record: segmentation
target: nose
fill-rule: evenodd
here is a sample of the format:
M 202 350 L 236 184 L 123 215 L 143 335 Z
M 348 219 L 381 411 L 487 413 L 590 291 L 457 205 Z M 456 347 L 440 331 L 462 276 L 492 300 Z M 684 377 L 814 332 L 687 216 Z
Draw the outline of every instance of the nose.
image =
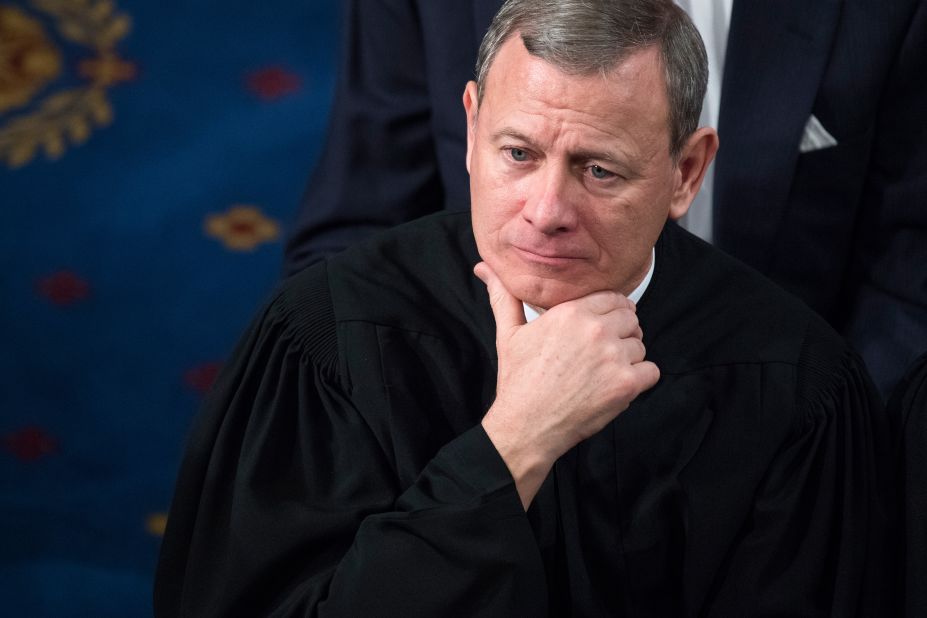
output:
M 523 218 L 542 233 L 550 235 L 563 233 L 573 230 L 577 223 L 577 213 L 572 201 L 571 178 L 568 170 L 561 169 L 557 166 L 546 166 L 536 172 L 532 181 L 533 185 L 521 213 Z

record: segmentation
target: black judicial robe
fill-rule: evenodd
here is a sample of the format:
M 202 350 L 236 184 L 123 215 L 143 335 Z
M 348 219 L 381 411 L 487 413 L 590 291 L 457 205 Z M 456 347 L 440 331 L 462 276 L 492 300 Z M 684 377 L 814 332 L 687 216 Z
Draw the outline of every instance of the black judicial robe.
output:
M 196 424 L 179 477 L 156 578 L 155 609 L 158 616 L 268 615 L 331 616 L 893 616 L 890 591 L 895 576 L 889 448 L 892 430 L 859 360 L 821 319 L 758 275 L 670 223 L 657 244 L 655 274 L 637 309 L 649 356 L 662 370 L 661 380 L 602 431 L 561 457 L 526 514 L 504 463 L 478 423 L 495 396 L 494 323 L 483 284 L 471 273 L 477 256 L 467 213 L 435 215 L 398 228 L 288 279 L 250 329 L 225 367 Z
M 904 566 L 904 617 L 909 618 L 922 618 L 927 615 L 927 352 L 916 360 L 895 390 L 888 403 L 889 414 L 898 416 L 902 424 L 899 452 L 899 478 L 904 485 L 903 494 L 902 518 L 904 522 L 903 562 Z

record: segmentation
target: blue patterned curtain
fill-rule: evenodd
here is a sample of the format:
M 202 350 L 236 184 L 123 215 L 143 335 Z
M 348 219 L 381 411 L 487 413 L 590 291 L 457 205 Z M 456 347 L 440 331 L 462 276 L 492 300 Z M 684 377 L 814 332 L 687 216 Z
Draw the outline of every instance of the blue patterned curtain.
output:
M 248 321 L 277 281 L 284 236 L 321 143 L 332 88 L 338 4 L 320 1 L 143 2 L 139 0 L 0 0 L 0 419 L 0 614 L 8 616 L 150 616 L 151 579 L 185 435 L 200 399 Z

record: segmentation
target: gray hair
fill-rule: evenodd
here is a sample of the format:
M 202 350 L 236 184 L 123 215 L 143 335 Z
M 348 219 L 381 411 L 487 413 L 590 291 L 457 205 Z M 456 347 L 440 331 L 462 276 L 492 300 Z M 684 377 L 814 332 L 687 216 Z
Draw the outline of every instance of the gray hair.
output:
M 707 57 L 703 41 L 688 15 L 670 0 L 507 0 L 494 18 L 480 46 L 476 68 L 478 101 L 482 101 L 489 69 L 500 48 L 514 33 L 518 32 L 528 52 L 570 75 L 587 75 L 597 72 L 605 73 L 616 67 L 635 51 L 655 45 L 660 49 L 669 104 L 670 156 L 676 161 L 686 141 L 697 128 L 708 79 Z

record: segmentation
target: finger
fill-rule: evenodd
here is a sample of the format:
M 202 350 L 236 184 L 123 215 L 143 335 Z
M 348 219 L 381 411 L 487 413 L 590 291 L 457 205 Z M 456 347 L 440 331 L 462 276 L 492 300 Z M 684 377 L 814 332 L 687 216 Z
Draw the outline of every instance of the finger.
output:
M 650 361 L 642 361 L 631 365 L 631 369 L 634 374 L 634 378 L 639 388 L 639 393 L 646 391 L 656 385 L 660 378 L 660 371 L 656 364 Z
M 619 293 L 611 291 L 598 291 L 572 301 L 582 308 L 595 314 L 602 315 L 615 311 L 625 309 L 634 312 L 636 308 L 633 302 L 623 295 Z
M 617 336 L 623 339 L 628 338 L 632 339 L 643 340 L 643 333 L 640 325 L 638 316 L 629 309 L 625 308 L 613 311 L 601 318 L 609 323 L 612 330 Z
M 640 339 L 631 338 L 623 339 L 617 347 L 618 354 L 624 362 L 632 365 L 644 361 L 646 357 L 646 348 Z
M 628 308 L 621 308 L 600 316 L 591 317 L 589 318 L 604 327 L 602 335 L 606 337 L 615 337 L 621 339 L 630 339 L 643 340 L 643 333 L 640 325 L 638 316 Z
M 514 297 L 507 289 L 491 267 L 483 261 L 474 266 L 474 274 L 483 281 L 486 286 L 492 311 L 496 322 L 497 332 L 503 332 L 522 325 L 526 323 L 524 308 L 521 301 Z

